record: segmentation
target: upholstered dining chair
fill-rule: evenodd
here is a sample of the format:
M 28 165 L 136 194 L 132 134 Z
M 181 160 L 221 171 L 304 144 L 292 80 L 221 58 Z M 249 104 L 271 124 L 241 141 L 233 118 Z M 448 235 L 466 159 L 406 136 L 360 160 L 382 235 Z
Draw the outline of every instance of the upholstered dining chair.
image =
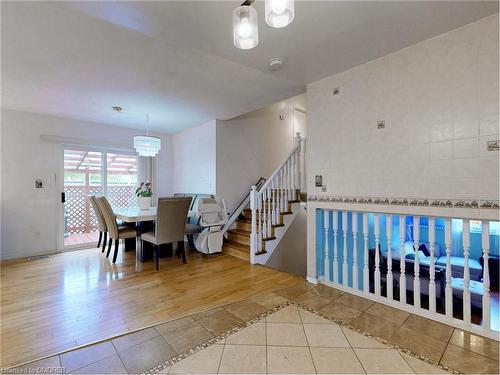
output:
M 109 257 L 111 248 L 112 241 L 114 241 L 114 248 L 113 263 L 115 263 L 117 258 L 119 243 L 120 239 L 132 238 L 136 237 L 136 229 L 132 227 L 124 226 L 118 226 L 116 221 L 116 217 L 113 211 L 111 206 L 108 201 L 105 197 L 96 197 L 97 201 L 104 217 L 109 235 L 109 242 L 106 257 Z
M 185 227 L 189 208 L 191 201 L 191 197 L 175 197 L 173 198 L 159 198 L 157 206 L 157 216 L 154 231 L 146 232 L 141 235 L 141 240 L 149 242 L 154 245 L 154 252 L 155 256 L 156 270 L 159 270 L 159 265 L 160 245 L 177 243 L 177 253 L 182 256 L 183 263 L 186 263 L 186 257 L 184 245 L 184 239 Z
M 107 228 L 105 220 L 100 208 L 97 202 L 97 197 L 95 196 L 90 196 L 89 199 L 95 214 L 98 224 L 99 233 L 99 237 L 97 247 L 98 249 L 100 246 L 102 240 L 102 253 L 104 253 L 107 240 Z

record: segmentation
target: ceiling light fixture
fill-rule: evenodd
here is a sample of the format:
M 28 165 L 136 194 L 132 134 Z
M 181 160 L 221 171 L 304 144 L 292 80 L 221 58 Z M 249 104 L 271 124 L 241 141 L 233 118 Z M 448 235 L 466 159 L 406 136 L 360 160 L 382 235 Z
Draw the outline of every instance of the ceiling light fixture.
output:
M 149 136 L 149 116 L 150 115 L 146 114 L 146 120 L 147 124 L 146 131 L 146 136 L 134 136 L 133 140 L 133 144 L 135 149 L 140 156 L 149 157 L 155 157 L 161 149 L 161 140 L 157 137 Z
M 123 108 L 119 106 L 113 106 L 112 109 L 118 113 L 133 114 L 138 114 L 145 115 L 146 119 L 146 136 L 133 136 L 133 146 L 139 156 L 148 157 L 155 157 L 161 149 L 161 140 L 157 137 L 149 136 L 149 114 L 145 113 L 141 113 L 123 112 Z
M 257 11 L 249 5 L 242 5 L 234 10 L 233 15 L 233 39 L 235 47 L 242 49 L 250 49 L 256 47 L 258 44 L 258 24 Z
M 266 23 L 270 26 L 274 28 L 282 28 L 288 26 L 294 19 L 294 0 L 265 0 L 265 17 Z

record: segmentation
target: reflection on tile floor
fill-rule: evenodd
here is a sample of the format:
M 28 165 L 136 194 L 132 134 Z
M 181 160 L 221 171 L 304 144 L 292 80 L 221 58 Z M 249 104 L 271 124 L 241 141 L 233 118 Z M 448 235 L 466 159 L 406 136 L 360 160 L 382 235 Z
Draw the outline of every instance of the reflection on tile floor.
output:
M 96 344 L 40 360 L 20 367 L 32 369 L 37 368 L 39 374 L 48 368 L 64 370 L 63 372 L 112 374 L 153 372 L 177 374 L 196 373 L 310 373 L 314 374 L 401 373 L 431 374 L 444 373 L 442 369 L 397 349 L 394 345 L 458 371 L 466 373 L 499 373 L 498 342 L 475 335 L 355 296 L 325 286 L 305 283 L 278 291 L 259 294 L 243 301 L 190 315 Z

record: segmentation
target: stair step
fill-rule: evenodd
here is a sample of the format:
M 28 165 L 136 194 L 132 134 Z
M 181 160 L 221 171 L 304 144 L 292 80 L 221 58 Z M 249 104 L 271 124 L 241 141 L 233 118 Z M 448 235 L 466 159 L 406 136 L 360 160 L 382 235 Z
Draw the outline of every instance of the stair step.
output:
M 230 241 L 238 243 L 244 245 L 249 246 L 250 244 L 250 236 L 251 232 L 245 230 L 237 229 L 231 229 L 227 231 L 227 237 Z
M 226 242 L 225 240 L 223 247 L 223 251 L 225 254 L 233 256 L 244 260 L 248 262 L 250 261 L 250 250 L 249 246 L 247 246 L 228 240 Z

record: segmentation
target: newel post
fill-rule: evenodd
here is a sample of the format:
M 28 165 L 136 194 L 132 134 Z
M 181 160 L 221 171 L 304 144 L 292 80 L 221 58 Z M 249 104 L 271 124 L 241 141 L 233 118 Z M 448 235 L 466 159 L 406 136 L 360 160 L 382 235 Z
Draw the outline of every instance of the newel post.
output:
M 252 186 L 250 194 L 250 207 L 252 215 L 251 218 L 251 227 L 250 250 L 250 256 L 252 260 L 258 249 L 257 245 L 258 245 L 257 219 L 257 190 L 256 186 Z
M 302 188 L 301 184 L 302 180 L 301 175 L 301 151 L 302 139 L 300 133 L 301 132 L 297 132 L 295 138 L 295 145 L 297 149 L 295 153 L 295 169 L 296 167 L 295 176 L 295 180 L 294 187 L 295 191 Z

